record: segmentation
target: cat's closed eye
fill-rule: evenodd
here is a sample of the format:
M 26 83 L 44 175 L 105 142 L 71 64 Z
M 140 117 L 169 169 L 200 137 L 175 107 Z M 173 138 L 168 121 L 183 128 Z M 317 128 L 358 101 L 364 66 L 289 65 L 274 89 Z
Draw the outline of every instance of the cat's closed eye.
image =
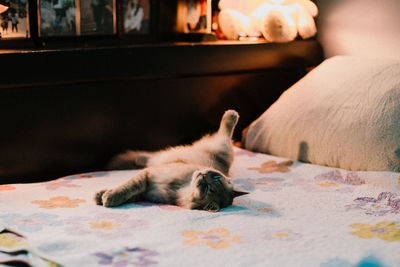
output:
M 213 177 L 212 180 L 213 183 L 216 184 L 221 183 L 222 177 L 220 176 L 216 176 L 218 177 Z

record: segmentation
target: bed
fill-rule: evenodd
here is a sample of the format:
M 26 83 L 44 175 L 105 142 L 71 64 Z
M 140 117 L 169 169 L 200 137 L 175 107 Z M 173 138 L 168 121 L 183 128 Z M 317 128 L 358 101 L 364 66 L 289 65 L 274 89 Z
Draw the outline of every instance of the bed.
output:
M 113 209 L 95 205 L 91 197 L 95 191 L 121 183 L 134 175 L 136 170 L 85 173 L 64 177 L 53 181 L 29 184 L 13 184 L 0 186 L 0 226 L 2 230 L 0 237 L 0 262 L 21 261 L 37 266 L 133 266 L 351 266 L 397 266 L 400 262 L 400 174 L 393 172 L 373 172 L 351 171 L 314 165 L 235 148 L 235 159 L 232 169 L 232 180 L 236 187 L 251 193 L 235 200 L 233 205 L 216 213 L 184 209 L 171 205 L 148 203 L 130 203 Z
M 20 262 L 38 266 L 277 266 L 377 266 L 394 267 L 400 264 L 400 155 L 399 120 L 400 116 L 399 61 L 362 59 L 351 57 L 335 57 L 327 60 L 286 91 L 270 108 L 247 128 L 240 148 L 234 147 L 235 157 L 231 171 L 232 182 L 239 189 L 250 193 L 234 200 L 233 205 L 216 212 L 183 209 L 176 206 L 144 202 L 125 204 L 119 207 L 109 208 L 95 205 L 92 197 L 95 191 L 122 183 L 134 175 L 139 170 L 101 171 L 71 175 L 50 181 L 26 184 L 0 184 L 0 263 Z M 331 77 L 329 84 L 321 77 Z

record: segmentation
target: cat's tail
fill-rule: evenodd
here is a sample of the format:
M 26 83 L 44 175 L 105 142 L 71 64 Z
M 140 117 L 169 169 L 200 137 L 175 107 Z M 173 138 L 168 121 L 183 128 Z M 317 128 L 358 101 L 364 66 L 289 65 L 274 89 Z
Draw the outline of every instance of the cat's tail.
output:
M 106 169 L 110 170 L 136 169 L 146 167 L 148 162 L 150 158 L 154 153 L 155 152 L 141 151 L 137 151 L 129 150 L 125 152 L 120 154 L 119 154 L 110 160 L 109 164 L 108 162 Z
M 221 120 L 220 125 L 218 132 L 218 134 L 220 134 L 228 136 L 231 138 L 233 134 L 234 130 L 239 118 L 239 113 L 234 110 L 226 110 Z

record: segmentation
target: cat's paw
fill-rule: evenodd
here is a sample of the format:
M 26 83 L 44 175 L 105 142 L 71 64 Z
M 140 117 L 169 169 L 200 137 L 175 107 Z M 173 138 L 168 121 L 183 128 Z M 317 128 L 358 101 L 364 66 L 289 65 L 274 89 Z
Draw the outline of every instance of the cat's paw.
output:
M 111 191 L 113 190 L 109 190 L 105 189 L 95 193 L 94 198 L 94 200 L 97 205 L 101 205 L 105 207 L 112 207 L 117 206 L 121 204 L 121 198 L 116 194 Z
M 226 110 L 224 114 L 222 119 L 226 124 L 231 125 L 236 125 L 237 121 L 238 123 L 239 116 L 238 112 L 234 110 Z
M 99 205 L 103 205 L 105 207 L 113 207 L 121 205 L 124 202 L 122 197 L 117 193 L 113 191 L 115 190 L 103 190 L 96 193 L 96 198 L 95 196 L 96 203 L 102 203 Z
M 103 194 L 108 190 L 105 189 L 100 191 L 99 191 L 94 194 L 94 200 L 97 205 L 103 205 L 102 198 Z
M 239 118 L 239 114 L 234 110 L 226 110 L 224 114 L 221 121 L 219 130 L 217 131 L 221 134 L 226 135 L 230 137 L 232 137 L 233 132 L 235 127 L 237 123 Z

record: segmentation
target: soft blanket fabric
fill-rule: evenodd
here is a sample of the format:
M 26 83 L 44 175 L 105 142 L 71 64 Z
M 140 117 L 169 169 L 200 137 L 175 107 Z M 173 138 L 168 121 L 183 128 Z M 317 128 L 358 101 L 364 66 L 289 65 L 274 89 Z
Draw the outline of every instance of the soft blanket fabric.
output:
M 232 169 L 232 180 L 237 188 L 251 193 L 235 199 L 234 205 L 215 213 L 203 211 L 182 209 L 175 206 L 150 203 L 130 203 L 113 209 L 95 205 L 91 197 L 97 190 L 117 185 L 133 176 L 138 171 L 123 171 L 99 172 L 74 175 L 47 182 L 31 184 L 0 185 L 0 229 L 0 263 L 14 260 L 30 263 L 35 266 L 52 266 L 56 263 L 65 266 L 308 266 L 330 267 L 335 266 L 400 266 L 400 173 L 386 172 L 357 172 L 319 166 L 251 152 L 235 148 L 235 159 Z
M 289 89 L 261 116 L 249 126 L 245 140 L 244 148 L 251 150 L 312 163 L 351 170 L 400 171 L 400 61 L 384 59 L 370 59 L 348 56 L 338 56 L 326 60 Z

